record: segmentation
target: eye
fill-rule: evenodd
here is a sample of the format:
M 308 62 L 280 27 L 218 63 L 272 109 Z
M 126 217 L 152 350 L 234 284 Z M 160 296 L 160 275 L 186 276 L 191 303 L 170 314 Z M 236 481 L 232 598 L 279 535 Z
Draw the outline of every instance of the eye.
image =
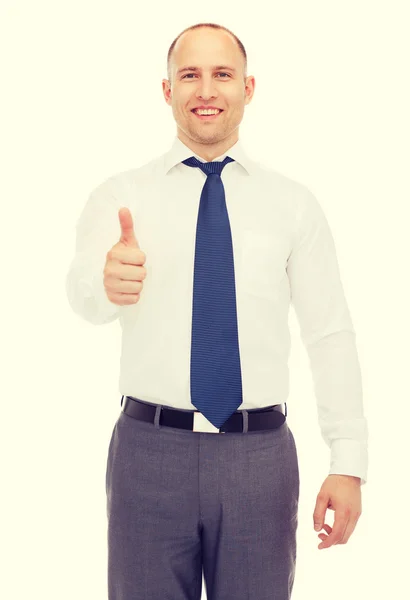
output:
M 187 74 L 183 76 L 182 75 L 182 79 L 183 79 L 190 76 L 191 75 L 196 75 L 193 73 L 189 73 Z M 224 72 L 220 72 L 217 74 L 222 75 L 227 75 L 229 78 L 230 76 L 228 73 Z

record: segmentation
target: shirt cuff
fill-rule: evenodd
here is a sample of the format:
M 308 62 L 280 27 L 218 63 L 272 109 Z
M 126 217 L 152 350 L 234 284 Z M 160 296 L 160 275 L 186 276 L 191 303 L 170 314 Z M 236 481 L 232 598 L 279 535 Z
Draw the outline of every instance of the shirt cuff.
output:
M 83 296 L 83 315 L 86 320 L 94 324 L 102 324 L 111 322 L 117 318 L 120 312 L 120 306 L 115 304 L 109 300 L 104 286 L 103 275 L 104 264 L 99 264 L 94 267 L 92 276 L 88 279 L 84 278 L 79 283 Z
M 355 476 L 361 479 L 360 485 L 364 485 L 367 481 L 368 459 L 368 451 L 367 444 L 356 440 L 350 439 L 342 438 L 333 440 L 331 446 L 331 461 L 329 474 L 338 474 Z

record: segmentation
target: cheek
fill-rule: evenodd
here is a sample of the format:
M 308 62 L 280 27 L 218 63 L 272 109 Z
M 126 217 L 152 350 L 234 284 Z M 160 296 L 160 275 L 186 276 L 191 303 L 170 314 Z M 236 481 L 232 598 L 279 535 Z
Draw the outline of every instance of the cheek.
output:
M 239 112 L 243 110 L 244 100 L 242 96 L 238 93 L 229 97 L 227 95 L 226 100 L 227 104 L 232 111 Z

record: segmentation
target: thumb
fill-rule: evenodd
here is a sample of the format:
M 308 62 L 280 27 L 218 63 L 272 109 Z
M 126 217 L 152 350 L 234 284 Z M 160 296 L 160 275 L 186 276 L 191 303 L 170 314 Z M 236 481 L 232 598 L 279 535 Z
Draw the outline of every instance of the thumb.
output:
M 120 242 L 124 243 L 125 245 L 134 247 L 139 248 L 139 246 L 135 236 L 132 216 L 128 208 L 122 207 L 119 211 L 119 217 L 121 229 L 121 233 Z

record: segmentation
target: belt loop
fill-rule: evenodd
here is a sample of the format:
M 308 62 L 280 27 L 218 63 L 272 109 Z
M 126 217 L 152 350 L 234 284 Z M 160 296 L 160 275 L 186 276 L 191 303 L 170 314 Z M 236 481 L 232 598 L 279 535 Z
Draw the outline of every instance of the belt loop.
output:
M 157 405 L 154 419 L 154 424 L 155 428 L 160 429 L 160 424 L 159 424 L 161 409 L 162 409 L 162 405 Z
M 243 433 L 247 433 L 248 431 L 248 412 L 245 408 L 243 411 L 242 409 L 243 421 Z

